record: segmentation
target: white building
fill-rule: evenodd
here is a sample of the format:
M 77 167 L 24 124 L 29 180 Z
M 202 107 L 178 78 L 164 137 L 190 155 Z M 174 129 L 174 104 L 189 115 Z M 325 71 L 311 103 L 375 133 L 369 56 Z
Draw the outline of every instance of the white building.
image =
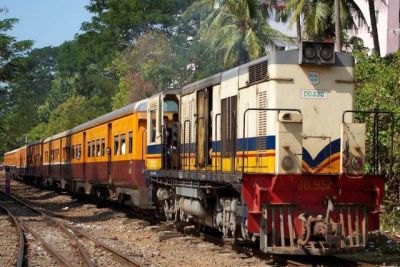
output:
M 377 25 L 379 40 L 381 56 L 387 55 L 396 51 L 400 48 L 400 0 L 375 0 L 375 13 L 377 21 Z M 371 32 L 371 27 L 368 4 L 368 0 L 355 0 L 355 1 L 363 13 L 367 23 L 365 24 L 361 18 L 356 16 L 354 20 L 358 28 L 347 31 L 349 37 L 355 36 L 363 40 L 365 47 L 371 50 L 373 49 L 373 40 Z

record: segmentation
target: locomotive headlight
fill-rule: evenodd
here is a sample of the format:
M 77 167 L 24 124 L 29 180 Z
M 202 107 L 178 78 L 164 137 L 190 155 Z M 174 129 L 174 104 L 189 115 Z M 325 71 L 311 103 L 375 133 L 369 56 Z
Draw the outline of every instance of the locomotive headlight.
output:
M 283 169 L 287 171 L 293 168 L 294 166 L 294 162 L 293 158 L 288 155 L 286 155 L 282 160 L 281 165 Z
M 320 56 L 323 60 L 327 61 L 331 59 L 333 55 L 333 50 L 331 45 L 322 45 L 320 52 Z
M 315 57 L 316 53 L 315 47 L 311 45 L 308 45 L 304 47 L 303 52 L 304 57 L 306 57 L 308 59 L 313 59 Z
M 362 170 L 364 166 L 364 162 L 362 158 L 357 156 L 352 158 L 350 163 L 352 168 L 353 169 L 357 171 L 361 171 Z

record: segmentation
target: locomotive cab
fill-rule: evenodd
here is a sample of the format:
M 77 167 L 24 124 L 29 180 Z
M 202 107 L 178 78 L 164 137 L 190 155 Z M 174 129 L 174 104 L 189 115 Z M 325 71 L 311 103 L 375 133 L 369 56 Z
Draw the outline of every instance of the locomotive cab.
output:
M 179 169 L 179 150 L 180 146 L 179 139 L 179 105 L 179 91 L 170 90 L 168 91 L 164 91 L 149 98 L 147 113 L 147 138 L 148 142 L 147 149 L 146 165 L 148 170 L 166 170 Z

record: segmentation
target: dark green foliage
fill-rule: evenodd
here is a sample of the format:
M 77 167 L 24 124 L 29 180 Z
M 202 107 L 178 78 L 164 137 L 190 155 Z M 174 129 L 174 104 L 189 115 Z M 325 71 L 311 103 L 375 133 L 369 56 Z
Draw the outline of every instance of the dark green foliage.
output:
M 400 52 L 397 52 L 384 58 L 380 58 L 375 56 L 368 56 L 361 52 L 356 53 L 357 60 L 356 71 L 356 108 L 360 110 L 382 110 L 394 112 L 395 117 L 394 121 L 395 125 L 394 142 L 394 158 L 393 175 L 386 182 L 385 211 L 386 211 L 382 217 L 384 227 L 395 227 L 398 231 L 400 226 L 398 221 L 400 194 L 400 137 L 397 130 L 400 129 L 400 70 L 398 67 L 400 64 Z M 390 151 L 389 146 L 392 134 L 388 126 L 389 121 L 388 117 L 381 117 L 381 133 L 379 147 L 381 155 L 380 161 L 383 172 L 388 174 L 389 161 Z M 368 136 L 372 136 L 371 131 Z
M 24 69 L 26 66 L 24 65 L 23 58 L 32 45 L 32 41 L 16 41 L 16 38 L 8 35 L 7 31 L 11 30 L 14 24 L 18 23 L 18 19 L 13 18 L 9 19 L 0 20 L 0 82 L 7 82 L 15 78 L 14 75 Z

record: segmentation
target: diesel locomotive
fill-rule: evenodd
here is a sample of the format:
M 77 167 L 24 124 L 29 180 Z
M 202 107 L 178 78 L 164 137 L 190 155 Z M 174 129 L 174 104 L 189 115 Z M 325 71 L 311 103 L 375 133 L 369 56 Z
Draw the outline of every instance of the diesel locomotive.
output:
M 15 176 L 72 191 L 120 201 L 139 208 L 153 210 L 172 222 L 193 223 L 198 226 L 218 229 L 225 238 L 258 242 L 264 253 L 320 255 L 333 254 L 363 249 L 367 243 L 368 231 L 379 229 L 379 208 L 383 197 L 386 168 L 379 165 L 379 117 L 390 117 L 390 113 L 361 111 L 354 111 L 354 58 L 348 54 L 335 52 L 331 43 L 303 42 L 299 49 L 275 52 L 256 60 L 185 86 L 178 90 L 166 90 L 139 102 L 134 103 L 59 134 L 30 144 L 5 154 L 5 164 L 11 166 Z M 366 134 L 368 126 L 374 127 L 372 136 Z

